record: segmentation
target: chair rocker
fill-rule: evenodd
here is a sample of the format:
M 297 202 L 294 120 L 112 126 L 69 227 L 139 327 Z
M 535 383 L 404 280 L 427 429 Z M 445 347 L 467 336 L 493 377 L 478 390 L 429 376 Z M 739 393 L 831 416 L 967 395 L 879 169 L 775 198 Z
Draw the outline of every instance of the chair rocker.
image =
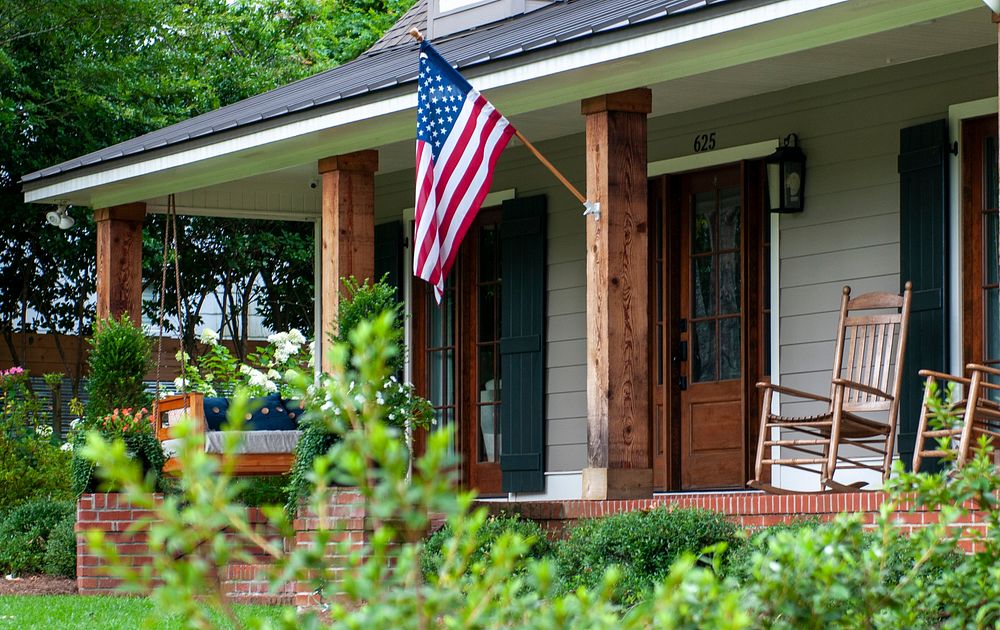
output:
M 991 440 L 995 449 L 1000 443 L 1000 389 L 1000 384 L 988 381 L 989 376 L 1000 377 L 1000 370 L 977 364 L 968 364 L 966 368 L 969 378 L 922 369 L 919 374 L 925 378 L 925 388 L 912 465 L 913 471 L 918 472 L 925 458 L 954 458 L 956 470 L 962 468 L 968 460 L 981 435 Z M 930 397 L 935 396 L 944 402 L 948 390 L 938 383 L 953 383 L 960 386 L 964 396 L 950 403 L 957 416 L 955 424 L 950 427 L 936 427 L 931 425 L 930 419 L 933 413 Z M 995 462 L 998 455 L 994 452 Z
M 173 454 L 177 444 L 170 431 L 173 424 L 185 416 L 194 419 L 194 432 L 204 434 L 205 452 L 221 460 L 226 431 L 210 429 L 206 421 L 205 398 L 201 393 L 189 393 L 161 398 L 153 404 L 156 435 L 168 456 L 162 472 L 167 475 L 179 475 L 181 471 L 180 462 Z M 255 431 L 241 431 L 241 441 L 234 458 L 233 474 L 237 476 L 257 476 L 280 475 L 286 473 L 291 469 L 294 459 L 294 450 L 300 436 L 300 431 L 282 430 Z
M 881 473 L 883 483 L 889 476 L 895 444 L 899 394 L 901 386 L 911 299 L 911 283 L 907 281 L 902 295 L 874 292 L 851 298 L 850 286 L 843 288 L 830 393 L 827 397 L 765 382 L 757 384 L 763 395 L 754 479 L 748 483 L 750 487 L 774 494 L 796 494 L 800 492 L 780 488 L 763 481 L 765 467 L 783 466 L 819 474 L 820 491 L 851 492 L 861 489 L 867 482 L 844 484 L 833 479 L 838 470 L 865 469 Z M 825 405 L 826 410 L 812 415 L 794 417 L 771 413 L 774 392 L 790 397 Z

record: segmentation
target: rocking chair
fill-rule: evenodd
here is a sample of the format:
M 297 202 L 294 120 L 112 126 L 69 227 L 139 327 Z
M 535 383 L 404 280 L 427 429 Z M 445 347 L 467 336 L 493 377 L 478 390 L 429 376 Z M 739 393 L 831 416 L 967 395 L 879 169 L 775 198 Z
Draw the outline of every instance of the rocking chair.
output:
M 1000 377 L 1000 370 L 977 364 L 966 365 L 968 378 L 921 369 L 920 375 L 926 379 L 923 403 L 918 429 L 912 465 L 914 471 L 918 472 L 925 457 L 954 457 L 956 470 L 964 466 L 980 436 L 985 436 L 991 440 L 995 449 L 1000 441 L 1000 403 L 995 395 L 1000 389 L 999 385 L 988 380 L 989 376 Z M 946 427 L 931 426 L 930 419 L 932 412 L 931 397 L 936 396 L 944 403 L 947 390 L 939 385 L 931 386 L 944 381 L 961 385 L 964 397 L 949 403 L 958 417 L 954 426 Z
M 851 298 L 850 287 L 843 287 L 830 396 L 826 397 L 764 382 L 756 385 L 763 392 L 760 428 L 754 478 L 748 486 L 775 494 L 791 494 L 796 493 L 762 481 L 765 466 L 781 465 L 819 475 L 821 489 L 842 492 L 856 491 L 868 483 L 858 482 L 846 485 L 833 480 L 838 469 L 866 469 L 881 473 L 883 483 L 888 477 L 893 456 L 911 299 L 911 283 L 907 281 L 902 295 L 874 292 Z M 772 413 L 771 405 L 774 392 L 791 397 L 825 404 L 827 409 L 814 415 L 794 417 Z M 877 455 L 877 462 L 865 456 L 868 452 Z M 884 413 L 883 419 L 869 417 L 874 413 Z M 775 455 L 774 447 L 781 449 Z

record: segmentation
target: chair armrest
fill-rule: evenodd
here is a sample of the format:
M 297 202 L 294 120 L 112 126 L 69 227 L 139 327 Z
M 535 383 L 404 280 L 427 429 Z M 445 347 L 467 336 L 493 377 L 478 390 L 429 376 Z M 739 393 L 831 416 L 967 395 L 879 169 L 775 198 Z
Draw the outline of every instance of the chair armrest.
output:
M 989 374 L 996 376 L 1000 376 L 1000 369 L 998 369 L 979 364 L 970 363 L 965 366 L 968 371 L 977 371 Z
M 757 389 L 766 390 L 771 390 L 780 393 L 821 402 L 831 403 L 831 401 L 828 397 L 822 396 L 767 382 L 761 382 L 756 385 Z
M 965 377 L 948 374 L 931 370 L 924 369 L 917 372 L 922 378 L 932 377 L 938 380 L 943 380 L 955 382 L 967 385 L 971 383 L 971 379 Z
M 854 390 L 863 392 L 889 400 L 893 400 L 895 397 L 875 387 L 859 383 L 845 379 L 835 378 L 831 380 L 834 385 Z

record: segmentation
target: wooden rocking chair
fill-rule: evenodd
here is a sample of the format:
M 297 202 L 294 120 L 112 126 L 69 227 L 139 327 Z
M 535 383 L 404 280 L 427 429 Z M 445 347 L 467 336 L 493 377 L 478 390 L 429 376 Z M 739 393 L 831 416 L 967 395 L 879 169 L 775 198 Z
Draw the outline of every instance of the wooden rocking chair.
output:
M 919 374 L 926 379 L 923 404 L 918 429 L 912 465 L 915 472 L 919 471 L 925 457 L 954 457 L 956 470 L 964 466 L 981 436 L 985 436 L 992 440 L 995 449 L 1000 441 L 1000 402 L 990 396 L 990 392 L 1000 392 L 1000 385 L 989 381 L 988 376 L 1000 376 L 1000 370 L 977 364 L 970 364 L 965 367 L 969 377 L 962 377 L 922 369 Z M 953 409 L 960 417 L 954 426 L 940 428 L 931 426 L 930 419 L 932 412 L 930 401 L 932 395 L 943 398 L 948 391 L 941 383 L 954 383 L 961 386 L 964 397 L 951 402 Z M 943 438 L 947 438 L 947 445 L 940 442 Z M 994 461 L 998 457 L 995 450 Z
M 755 479 L 749 482 L 750 487 L 777 494 L 795 493 L 762 481 L 764 466 L 782 465 L 820 475 L 820 489 L 843 492 L 855 491 L 867 484 L 863 481 L 845 485 L 833 480 L 838 469 L 867 469 L 881 473 L 883 482 L 888 478 L 893 455 L 911 299 L 911 282 L 906 282 L 903 295 L 875 292 L 851 298 L 850 287 L 844 286 L 839 320 L 830 396 L 825 397 L 769 383 L 758 383 L 757 387 L 763 391 L 760 429 L 755 469 Z M 810 416 L 788 417 L 770 412 L 773 392 L 796 398 L 827 404 L 827 410 Z M 865 452 L 878 455 L 878 463 L 866 461 Z M 884 413 L 884 420 L 868 417 L 872 413 Z M 773 454 L 773 447 L 780 447 L 779 456 Z M 841 452 L 843 447 L 854 447 L 848 453 Z

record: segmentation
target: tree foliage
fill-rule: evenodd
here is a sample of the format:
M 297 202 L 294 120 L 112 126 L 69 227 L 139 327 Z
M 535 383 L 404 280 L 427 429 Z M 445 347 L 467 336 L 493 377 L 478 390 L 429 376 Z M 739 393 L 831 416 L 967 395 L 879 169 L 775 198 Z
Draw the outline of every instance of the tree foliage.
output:
M 71 209 L 77 225 L 66 232 L 44 225 L 44 212 L 50 208 L 24 204 L 19 180 L 23 175 L 171 124 L 332 67 L 360 54 L 412 4 L 412 0 L 47 0 L 43 6 L 22 0 L 0 0 L 0 243 L 5 254 L 0 260 L 0 329 L 16 362 L 23 362 L 26 347 L 15 344 L 15 333 L 25 331 L 87 335 L 93 322 L 94 299 L 95 233 L 89 209 Z M 300 327 L 312 318 L 298 306 L 311 302 L 312 265 L 303 261 L 303 253 L 312 251 L 311 232 L 296 224 L 264 225 L 196 219 L 186 229 L 204 234 L 218 228 L 244 237 L 209 249 L 215 257 L 182 257 L 193 301 L 213 282 L 235 277 L 236 286 L 251 284 L 252 272 L 244 271 L 247 261 L 258 262 L 257 284 L 263 287 L 264 318 L 278 328 Z M 255 250 L 230 264 L 230 258 L 253 235 L 270 235 Z M 81 359 L 63 352 L 65 371 L 71 375 Z

